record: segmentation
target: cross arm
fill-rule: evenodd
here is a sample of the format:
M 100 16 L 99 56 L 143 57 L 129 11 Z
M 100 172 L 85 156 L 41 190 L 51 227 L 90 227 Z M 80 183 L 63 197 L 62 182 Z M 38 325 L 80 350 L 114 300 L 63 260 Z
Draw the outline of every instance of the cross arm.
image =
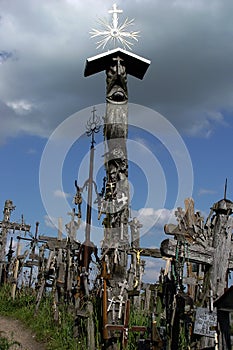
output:
M 162 256 L 159 248 L 140 248 L 140 254 L 141 256 L 157 258 L 161 258 Z M 132 249 L 128 251 L 128 254 L 133 255 L 131 254 L 135 253 L 135 250 L 132 250 Z
M 201 246 L 197 244 L 192 244 L 194 245 L 188 245 L 187 252 L 187 256 L 185 257 L 187 261 L 206 264 L 208 265 L 212 265 L 213 261 L 214 252 L 214 248 L 212 247 L 208 247 L 204 248 Z M 176 253 L 177 240 L 165 239 L 161 244 L 160 250 L 162 256 L 170 257 L 174 257 L 175 259 Z
M 9 229 L 7 230 L 19 231 L 30 232 L 31 226 L 32 225 L 25 224 L 21 224 L 14 222 L 12 223 L 8 222 L 0 221 L 0 227 L 5 228 Z

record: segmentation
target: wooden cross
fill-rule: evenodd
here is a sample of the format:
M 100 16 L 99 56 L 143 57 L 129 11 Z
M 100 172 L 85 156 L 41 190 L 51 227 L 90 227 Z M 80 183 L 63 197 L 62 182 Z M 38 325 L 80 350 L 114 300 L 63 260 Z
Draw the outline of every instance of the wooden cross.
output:
M 122 325 L 120 325 L 106 324 L 105 327 L 108 331 L 120 331 L 123 333 L 122 340 L 122 345 L 124 349 L 127 347 L 128 339 L 129 332 L 143 332 L 145 333 L 147 329 L 145 326 L 133 326 L 129 327 L 130 309 L 130 302 L 129 298 L 126 302 L 125 308 L 124 319 L 124 324 Z
M 105 261 L 102 262 L 102 268 L 103 266 L 101 277 L 103 280 L 103 289 L 102 304 L 102 308 L 103 326 L 103 339 L 107 340 L 108 338 L 108 334 L 106 326 L 108 321 L 107 310 L 108 304 L 107 285 L 107 281 L 110 277 L 110 276 L 107 272 L 107 266 Z
M 30 230 L 31 226 L 24 223 L 23 214 L 22 216 L 22 220 L 20 224 L 15 222 L 10 222 L 11 212 L 16 209 L 11 200 L 6 200 L 5 203 L 3 214 L 4 214 L 3 219 L 3 221 L 0 221 L 0 226 L 1 230 L 0 235 L 0 285 L 2 281 L 3 271 L 5 264 L 5 252 L 7 241 L 7 236 L 9 231 L 12 230 L 13 232 L 18 231 L 30 232 Z
M 120 295 L 123 295 L 124 291 L 125 288 L 127 290 L 129 286 L 128 287 L 128 283 L 126 279 L 122 282 L 121 282 L 118 284 L 121 289 L 120 290 Z
M 213 205 L 210 213 L 204 226 L 202 219 L 198 213 L 194 214 L 194 203 L 192 199 L 186 199 L 185 204 L 186 209 L 181 221 L 180 216 L 181 211 L 176 213 L 179 214 L 177 226 L 171 224 L 165 225 L 165 234 L 174 235 L 176 240 L 167 239 L 161 243 L 161 250 L 162 256 L 172 257 L 176 259 L 182 259 L 187 262 L 193 262 L 199 264 L 208 266 L 207 284 L 206 285 L 205 296 L 213 295 L 214 300 L 222 296 L 227 286 L 227 281 L 226 279 L 228 271 L 233 268 L 233 264 L 231 252 L 233 250 L 232 235 L 233 220 L 231 216 L 233 212 L 233 202 L 224 198 Z M 177 253 L 177 242 L 183 242 L 187 244 L 188 252 L 182 252 L 178 258 Z M 197 285 L 198 275 L 194 281 Z M 208 346 L 213 345 L 208 343 Z M 202 343 L 201 346 L 206 344 Z

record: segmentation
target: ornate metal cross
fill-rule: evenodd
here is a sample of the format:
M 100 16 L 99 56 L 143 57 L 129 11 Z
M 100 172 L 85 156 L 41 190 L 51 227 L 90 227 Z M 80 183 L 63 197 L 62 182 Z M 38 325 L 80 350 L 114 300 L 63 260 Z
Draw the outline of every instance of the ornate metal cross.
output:
M 91 144 L 91 148 L 93 148 L 95 143 L 94 135 L 100 131 L 101 125 L 100 116 L 99 118 L 96 114 L 96 109 L 94 106 L 92 112 L 92 116 L 88 121 L 86 127 L 87 131 L 86 132 L 87 136 L 91 136 L 92 137 Z

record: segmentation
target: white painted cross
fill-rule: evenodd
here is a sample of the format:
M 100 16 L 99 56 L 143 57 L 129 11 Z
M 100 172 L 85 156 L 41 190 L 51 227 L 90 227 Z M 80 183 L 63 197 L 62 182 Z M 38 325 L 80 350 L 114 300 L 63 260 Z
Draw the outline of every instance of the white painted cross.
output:
M 114 4 L 113 5 L 113 9 L 108 11 L 111 15 L 112 13 L 112 20 L 113 28 L 116 29 L 118 28 L 118 15 L 119 13 L 123 13 L 123 10 L 117 9 L 117 7 L 116 3 Z
M 121 289 L 120 292 L 120 296 L 122 296 L 125 288 L 127 290 L 129 287 L 127 280 L 126 279 L 122 282 L 118 283 L 118 285 Z
M 121 203 L 122 203 L 123 207 L 124 206 L 127 204 L 128 198 L 122 191 L 121 196 L 122 197 L 118 197 L 117 200 L 118 204 Z

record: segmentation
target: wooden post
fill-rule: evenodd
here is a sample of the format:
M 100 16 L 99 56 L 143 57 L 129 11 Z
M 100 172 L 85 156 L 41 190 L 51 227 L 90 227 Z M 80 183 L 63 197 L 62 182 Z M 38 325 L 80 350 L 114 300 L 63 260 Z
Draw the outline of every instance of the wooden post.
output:
M 15 296 L 17 284 L 18 273 L 19 265 L 19 261 L 18 256 L 20 255 L 21 247 L 19 239 L 17 243 L 16 255 L 16 259 L 14 271 L 14 276 L 13 274 L 14 279 L 12 287 L 12 291 L 11 295 L 13 300 L 15 299 Z
M 103 268 L 102 276 L 103 280 L 103 289 L 102 304 L 102 308 L 103 326 L 103 339 L 106 340 L 109 338 L 108 333 L 106 326 L 108 322 L 107 310 L 108 304 L 108 300 L 107 283 L 107 279 L 110 277 L 108 273 L 107 275 L 107 270 L 106 263 L 104 260 L 102 264 Z
M 46 280 L 45 281 L 45 276 L 43 276 L 42 279 L 41 285 L 38 292 L 36 300 L 35 315 L 38 311 L 39 307 L 41 301 L 45 286 Z M 54 258 L 55 253 L 54 251 L 50 251 L 46 266 L 46 271 L 48 271 L 53 258 Z
M 91 350 L 95 350 L 95 339 L 94 328 L 95 330 L 93 319 L 93 306 L 92 302 L 88 301 L 87 306 L 88 317 L 87 322 L 87 329 L 88 345 L 88 349 Z
M 7 237 L 9 230 L 13 230 L 13 232 L 18 231 L 30 232 L 30 230 L 31 226 L 26 224 L 25 225 L 24 219 L 22 214 L 22 221 L 20 224 L 15 222 L 10 222 L 10 219 L 11 213 L 15 208 L 12 201 L 10 200 L 6 200 L 5 203 L 3 214 L 4 214 L 3 221 L 0 221 L 0 228 L 2 228 L 1 232 L 0 233 L 0 285 L 2 281 L 3 270 L 5 263 L 5 256 L 6 252 L 5 252 L 7 240 Z

